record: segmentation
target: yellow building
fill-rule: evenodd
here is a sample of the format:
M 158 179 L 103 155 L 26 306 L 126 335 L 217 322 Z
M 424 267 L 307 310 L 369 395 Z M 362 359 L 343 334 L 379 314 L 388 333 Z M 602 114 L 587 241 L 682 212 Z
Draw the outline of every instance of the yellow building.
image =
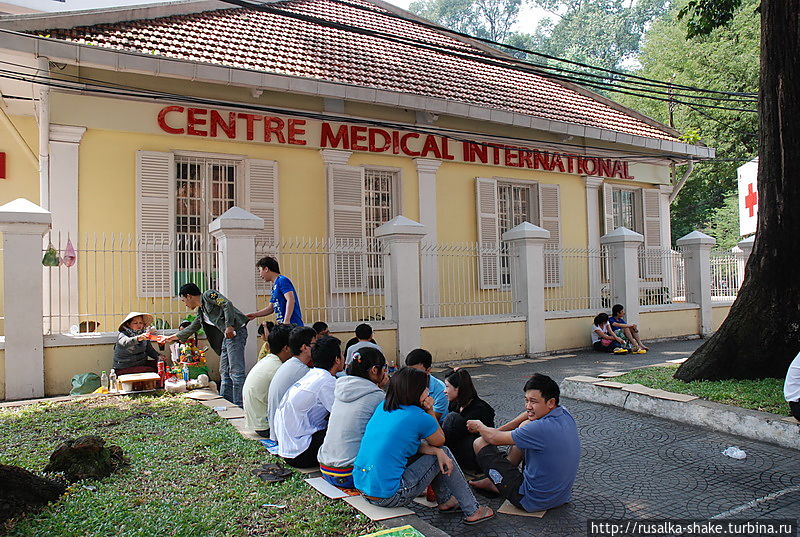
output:
M 515 316 L 508 252 L 501 242 L 502 234 L 525 220 L 550 231 L 544 259 L 549 350 L 584 345 L 588 312 L 609 306 L 599 237 L 621 225 L 643 234 L 646 249 L 669 250 L 669 164 L 712 157 L 714 149 L 682 143 L 671 129 L 578 86 L 558 80 L 478 42 L 458 37 L 382 1 L 295 0 L 247 10 L 214 2 L 184 2 L 69 13 L 0 17 L 0 152 L 5 153 L 5 178 L 0 181 L 0 204 L 22 196 L 53 212 L 52 242 L 62 253 L 69 238 L 79 254 L 76 266 L 55 268 L 48 281 L 45 330 L 51 334 L 44 361 L 70 332 L 110 333 L 129 308 L 151 311 L 172 329 L 185 313 L 173 299 L 177 284 L 190 280 L 212 287 L 217 277 L 214 241 L 208 235 L 208 223 L 235 204 L 264 219 L 257 253 L 276 253 L 300 291 L 305 322 L 324 320 L 347 332 L 361 319 L 375 323 L 379 341 L 393 353 L 397 348 L 383 295 L 384 257 L 373 230 L 399 214 L 427 226 L 422 248 L 422 342 L 446 359 L 525 353 L 522 320 Z M 63 367 L 75 372 L 103 365 L 110 340 L 97 336 L 102 349 L 83 350 L 94 358 Z M 667 270 L 659 263 L 644 263 L 642 277 L 662 289 Z M 668 323 L 653 337 L 696 333 L 690 320 L 686 327 Z M 491 323 L 492 330 L 468 328 L 473 323 Z

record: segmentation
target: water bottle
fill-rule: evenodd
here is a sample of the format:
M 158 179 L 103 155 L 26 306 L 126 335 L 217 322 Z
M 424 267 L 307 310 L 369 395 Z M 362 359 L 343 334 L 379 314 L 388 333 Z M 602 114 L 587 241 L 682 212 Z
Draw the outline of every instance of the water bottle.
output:
M 109 379 L 108 375 L 106 371 L 102 371 L 101 377 L 100 382 L 101 380 L 101 388 L 103 388 L 107 390 L 109 389 Z
M 185 363 L 184 362 L 183 369 L 183 380 L 186 382 L 190 381 L 189 380 L 189 369 L 187 364 Z
M 118 385 L 116 372 L 112 368 L 109 377 L 109 391 L 112 392 L 117 392 L 118 390 Z

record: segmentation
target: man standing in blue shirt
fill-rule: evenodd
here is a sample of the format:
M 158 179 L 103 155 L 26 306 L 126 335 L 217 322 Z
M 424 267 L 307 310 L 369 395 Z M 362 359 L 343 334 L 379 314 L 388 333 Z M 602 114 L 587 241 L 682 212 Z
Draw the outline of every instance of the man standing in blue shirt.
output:
M 553 508 L 570 501 L 572 489 L 576 476 L 580 457 L 580 442 L 575 421 L 566 409 L 559 406 L 559 387 L 550 377 L 536 373 L 524 384 L 525 411 L 512 421 L 497 429 L 488 427 L 479 420 L 468 420 L 468 431 L 482 435 L 474 443 L 478 464 L 489 477 L 469 483 L 474 487 L 500 494 L 517 507 L 532 512 Z M 512 446 L 506 455 L 498 449 L 498 445 Z M 519 465 L 524 458 L 524 469 L 520 472 Z
M 263 309 L 256 312 L 247 314 L 248 319 L 265 316 L 276 313 L 276 323 L 290 325 L 303 326 L 301 310 L 297 293 L 290 279 L 280 273 L 279 264 L 275 258 L 267 256 L 260 259 L 256 264 L 262 279 L 272 283 L 272 293 L 269 304 Z

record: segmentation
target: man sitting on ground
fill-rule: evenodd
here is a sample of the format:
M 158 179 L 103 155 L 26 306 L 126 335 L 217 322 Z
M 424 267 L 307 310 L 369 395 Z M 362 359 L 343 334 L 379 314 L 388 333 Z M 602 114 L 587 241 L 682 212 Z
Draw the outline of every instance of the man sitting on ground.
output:
M 278 454 L 291 466 L 298 468 L 308 468 L 318 466 L 318 452 L 323 443 L 328 424 L 328 420 L 334 401 L 334 390 L 336 382 L 336 374 L 344 370 L 344 360 L 341 353 L 341 340 L 331 336 L 323 336 L 316 343 L 312 351 L 313 368 L 289 389 L 282 399 L 276 413 L 273 425 L 278 443 Z
M 268 422 L 274 425 L 274 415 L 283 397 L 290 387 L 308 373 L 312 358 L 311 351 L 316 339 L 316 333 L 313 327 L 294 327 L 289 336 L 289 346 L 293 356 L 280 366 L 270 383 L 268 395 Z M 277 440 L 274 427 L 270 431 L 271 440 Z
M 320 321 L 316 321 L 312 326 L 316 332 L 318 337 L 330 335 L 330 331 L 328 326 L 326 322 Z
M 272 328 L 268 335 L 267 341 L 270 353 L 256 363 L 248 374 L 244 384 L 243 393 L 243 402 L 247 428 L 254 431 L 259 435 L 265 438 L 269 438 L 268 404 L 268 396 L 270 384 L 281 365 L 293 356 L 289 346 L 289 335 L 292 328 L 286 325 L 277 325 Z
M 525 411 L 512 421 L 497 429 L 488 427 L 478 420 L 468 420 L 468 431 L 482 435 L 473 442 L 478 464 L 489 477 L 469 483 L 474 487 L 500 494 L 518 508 L 533 512 L 557 507 L 569 501 L 577 472 L 581 449 L 575 421 L 566 409 L 559 406 L 559 387 L 550 377 L 536 373 L 525 383 Z M 498 445 L 512 446 L 506 456 L 498 449 Z M 525 463 L 523 473 L 518 468 L 523 458 Z
M 620 304 L 615 304 L 612 308 L 612 316 L 608 319 L 613 331 L 617 336 L 626 340 L 632 347 L 631 352 L 634 354 L 645 354 L 649 348 L 642 343 L 637 324 L 626 324 L 624 306 Z
M 363 323 L 357 326 L 355 330 L 355 335 L 358 340 L 357 342 L 347 348 L 346 359 L 346 365 L 349 365 L 353 358 L 353 354 L 362 348 L 368 347 L 377 349 L 382 353 L 382 348 L 372 341 L 373 331 L 370 325 Z
M 440 423 L 449 411 L 449 401 L 445 392 L 445 387 L 444 382 L 433 376 L 431 372 L 432 364 L 432 356 L 430 352 L 424 349 L 414 349 L 406 357 L 406 365 L 422 371 L 429 375 L 429 395 L 433 398 L 434 402 L 433 410 L 436 418 Z

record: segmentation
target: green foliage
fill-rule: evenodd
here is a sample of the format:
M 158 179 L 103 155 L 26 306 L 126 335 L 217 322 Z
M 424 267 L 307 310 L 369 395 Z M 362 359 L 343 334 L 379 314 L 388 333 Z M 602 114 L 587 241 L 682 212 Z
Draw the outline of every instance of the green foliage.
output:
M 100 481 L 74 483 L 61 499 L 38 512 L 19 519 L 6 530 L 9 537 L 48 536 L 114 536 L 137 537 L 168 535 L 191 536 L 279 536 L 360 535 L 375 530 L 375 526 L 342 502 L 331 502 L 311 489 L 297 472 L 283 484 L 265 484 L 252 475 L 251 470 L 274 460 L 258 442 L 245 439 L 229 424 L 219 418 L 211 409 L 181 397 L 117 397 L 111 396 L 64 403 L 44 403 L 21 408 L 0 410 L 0 463 L 17 465 L 36 472 L 44 467 L 52 450 L 66 438 L 96 434 L 121 447 L 131 460 L 131 466 Z M 285 509 L 264 506 L 264 504 L 285 504 Z
M 725 198 L 723 205 L 713 210 L 704 232 L 718 240 L 716 246 L 719 249 L 729 250 L 737 244 L 741 237 L 739 233 L 739 219 L 738 196 L 736 193 Z
M 710 34 L 715 29 L 725 25 L 731 21 L 737 8 L 742 4 L 742 0 L 690 0 L 678 13 L 679 19 L 687 18 L 687 38 L 691 38 Z
M 788 406 L 783 397 L 783 380 L 770 378 L 754 380 L 696 381 L 686 383 L 673 378 L 678 366 L 667 367 L 648 367 L 635 370 L 627 374 L 613 379 L 616 382 L 641 384 L 648 387 L 679 393 L 694 395 L 704 399 L 734 406 L 773 413 L 786 416 L 790 415 Z
M 418 0 L 410 4 L 409 10 L 431 21 L 451 29 L 499 42 L 504 42 L 510 32 L 511 27 L 516 24 L 522 0 Z
M 678 19 L 678 13 L 687 2 L 681 1 L 663 18 L 655 22 L 645 36 L 639 60 L 643 66 L 636 74 L 646 77 L 715 90 L 739 92 L 758 92 L 760 17 L 755 11 L 760 0 L 746 0 L 728 26 L 714 30 L 708 36 L 695 38 L 689 43 L 686 39 L 687 23 Z M 695 138 L 697 133 L 705 144 L 715 148 L 719 158 L 738 160 L 698 163 L 671 208 L 673 241 L 691 231 L 705 227 L 709 222 L 715 209 L 721 207 L 726 197 L 736 190 L 736 168 L 756 156 L 758 143 L 758 115 L 753 113 L 698 108 L 676 104 L 673 108 L 674 125 L 677 130 Z M 669 108 L 667 103 L 634 96 L 621 95 L 613 97 L 619 102 L 661 122 L 669 124 Z

